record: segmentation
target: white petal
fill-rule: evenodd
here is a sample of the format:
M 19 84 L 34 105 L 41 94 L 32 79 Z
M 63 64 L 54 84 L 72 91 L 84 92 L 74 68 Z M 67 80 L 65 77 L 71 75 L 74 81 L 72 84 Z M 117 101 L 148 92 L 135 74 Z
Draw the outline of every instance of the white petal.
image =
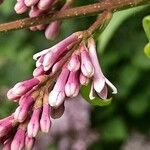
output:
M 41 65 L 41 61 L 40 63 L 37 59 L 36 63 L 36 67 L 42 66 Z
M 105 80 L 107 84 L 112 90 L 112 94 L 117 94 L 117 89 L 106 77 Z
M 95 99 L 94 94 L 93 82 L 91 85 L 91 89 L 89 94 L 89 98 L 92 100 Z
M 41 56 L 46 54 L 46 53 L 50 51 L 50 49 L 46 49 L 42 51 L 33 55 L 33 59 L 36 60 Z

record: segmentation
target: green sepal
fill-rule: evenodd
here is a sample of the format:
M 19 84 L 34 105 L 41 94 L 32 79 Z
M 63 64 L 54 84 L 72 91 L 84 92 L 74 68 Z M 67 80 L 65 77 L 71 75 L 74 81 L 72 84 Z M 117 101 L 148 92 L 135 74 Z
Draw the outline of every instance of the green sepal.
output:
M 146 56 L 150 58 L 150 41 L 144 48 L 144 52 Z
M 89 98 L 89 95 L 91 87 L 91 83 L 90 83 L 86 86 L 82 86 L 80 90 L 80 92 L 82 96 L 86 101 L 92 105 L 97 106 L 106 106 L 110 104 L 112 100 L 112 98 L 104 100 L 99 98 L 99 96 L 95 94 L 94 96 L 96 97 L 92 100 Z
M 143 26 L 146 34 L 150 42 L 150 16 L 146 16 L 143 20 Z

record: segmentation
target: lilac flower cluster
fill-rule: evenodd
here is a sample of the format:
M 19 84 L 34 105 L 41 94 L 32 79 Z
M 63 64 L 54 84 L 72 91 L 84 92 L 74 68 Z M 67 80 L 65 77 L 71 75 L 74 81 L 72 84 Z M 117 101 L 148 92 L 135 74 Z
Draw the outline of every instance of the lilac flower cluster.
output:
M 14 8 L 17 14 L 21 14 L 29 10 L 29 17 L 37 17 L 42 15 L 47 14 L 54 9 L 57 5 L 58 0 L 17 0 L 17 3 L 16 3 Z M 61 23 L 63 22 L 59 21 L 54 21 L 47 25 L 40 25 L 29 28 L 33 31 L 40 30 L 45 30 L 45 36 L 46 38 L 51 40 L 55 39 L 58 35 L 60 31 Z M 73 0 L 66 0 L 66 2 L 60 9 L 60 11 L 62 11 L 72 6 Z
M 103 74 L 97 58 L 96 49 L 95 43 L 93 38 L 90 38 L 84 41 L 81 32 L 76 32 L 54 46 L 48 49 L 46 49 L 34 55 L 33 57 L 36 61 L 36 68 L 33 73 L 33 78 L 16 84 L 13 88 L 8 91 L 7 95 L 8 99 L 13 101 L 18 102 L 19 106 L 12 115 L 4 119 L 0 120 L 0 140 L 4 146 L 3 150 L 7 149 L 16 150 L 20 150 L 24 148 L 29 150 L 33 147 L 35 139 L 39 131 L 46 133 L 48 133 L 50 129 L 51 125 L 51 118 L 57 119 L 63 115 L 65 109 L 64 104 L 66 99 L 76 97 L 79 93 L 81 85 L 87 85 L 91 79 L 92 83 L 91 90 L 89 97 L 91 100 L 95 98 L 95 93 L 103 99 L 107 99 L 108 91 L 108 86 L 113 90 L 113 94 L 117 94 L 117 90 L 115 87 Z M 69 60 L 65 60 L 65 56 L 72 50 L 71 56 Z M 55 83 L 54 81 L 52 85 L 52 79 L 55 79 Z
M 81 43 L 77 49 L 76 49 L 72 55 L 70 60 L 66 66 L 65 64 L 57 80 L 57 81 L 49 95 L 49 104 L 53 107 L 57 107 L 61 105 L 66 97 L 75 97 L 79 94 L 80 85 L 87 85 L 92 78 L 93 82 L 92 80 L 92 86 L 90 94 L 90 99 L 94 99 L 94 89 L 98 95 L 103 99 L 107 99 L 108 90 L 107 85 L 113 90 L 113 94 L 117 94 L 117 90 L 115 87 L 103 74 L 99 64 L 96 52 L 95 42 L 91 37 L 88 41 L 88 45 L 87 47 L 85 43 Z M 37 67 L 32 75 L 36 76 L 44 74 L 47 72 L 50 72 L 50 74 L 53 74 L 59 70 L 64 60 L 63 60 L 62 56 L 68 51 L 67 47 L 75 42 L 77 42 L 77 39 L 76 34 L 73 34 L 67 38 L 53 47 L 36 54 L 32 57 L 36 60 L 36 65 Z

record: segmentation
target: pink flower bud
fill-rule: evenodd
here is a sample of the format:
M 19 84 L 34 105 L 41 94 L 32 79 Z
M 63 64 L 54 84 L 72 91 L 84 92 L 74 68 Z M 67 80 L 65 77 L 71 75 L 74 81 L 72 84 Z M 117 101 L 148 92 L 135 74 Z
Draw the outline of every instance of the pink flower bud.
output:
M 10 100 L 18 101 L 20 99 L 20 95 L 15 94 L 13 90 L 14 89 L 10 89 L 7 93 L 7 98 Z
M 65 98 L 65 85 L 67 81 L 69 73 L 69 70 L 66 68 L 64 68 L 58 78 L 53 90 L 50 92 L 49 97 L 49 104 L 53 107 L 59 107 L 63 102 Z
M 49 104 L 53 107 L 59 107 L 63 102 L 65 98 L 65 92 L 64 91 L 52 90 L 49 95 Z
M 83 74 L 84 75 L 89 78 L 91 78 L 93 76 L 94 72 L 94 68 L 91 61 L 89 54 L 86 47 L 83 45 L 82 45 L 80 49 L 81 51 L 81 70 Z
M 49 104 L 44 104 L 43 107 L 43 109 L 40 121 L 40 127 L 42 132 L 48 133 L 50 129 L 51 126 L 50 113 L 51 112 Z
M 31 137 L 35 137 L 38 133 L 40 126 L 40 122 L 39 124 L 40 120 L 41 108 L 37 108 L 39 109 L 34 109 L 33 113 L 30 120 L 27 128 L 28 136 Z
M 28 114 L 28 113 L 30 110 L 30 109 L 34 102 L 34 99 L 31 97 L 27 97 L 25 104 L 24 102 L 23 105 L 19 106 L 16 110 L 14 114 L 15 121 L 16 120 L 19 122 L 23 122 L 26 118 Z
M 12 123 L 14 119 L 13 116 L 10 116 L 0 121 L 0 138 L 8 134 L 13 128 L 13 123 Z
M 44 74 L 45 73 L 44 70 L 43 66 L 40 66 L 36 68 L 33 72 L 33 76 L 36 77 L 37 77 Z
M 18 1 L 15 6 L 14 8 L 17 14 L 21 14 L 25 12 L 26 12 L 27 8 L 27 7 L 24 3 L 24 1 Z
M 13 115 L 11 115 L 7 117 L 0 120 L 0 126 L 1 124 L 1 123 L 5 122 L 9 122 L 8 121 L 13 119 L 14 118 Z
M 29 101 L 27 100 L 32 98 L 32 94 L 34 91 L 34 89 L 33 89 L 31 90 L 22 96 L 21 97 L 19 101 L 19 105 L 25 105 L 23 104 L 27 102 L 25 101 Z
M 30 18 L 35 17 L 42 15 L 44 13 L 40 10 L 35 6 L 34 6 L 32 7 L 31 8 L 31 9 L 29 13 L 29 17 L 32 17 Z
M 61 70 L 61 68 L 65 62 L 65 59 L 62 58 L 54 64 L 52 68 L 52 74 L 55 74 L 60 68 Z
M 30 137 L 26 136 L 25 141 L 25 150 L 32 150 L 33 147 L 35 142 L 35 138 Z
M 19 127 L 12 141 L 11 146 L 11 150 L 22 150 L 24 148 L 25 144 L 25 130 L 24 130 L 20 128 Z
M 53 21 L 55 22 L 51 22 L 47 27 L 45 31 L 45 37 L 50 40 L 54 40 L 58 35 L 60 31 L 60 23 L 61 25 L 60 21 Z
M 78 41 L 78 36 L 77 38 L 76 34 L 73 34 L 71 35 L 61 42 L 57 44 L 50 49 L 49 50 L 47 54 L 45 55 L 43 64 L 44 68 L 45 71 L 49 70 L 52 66 L 57 60 L 60 56 L 68 50 L 67 47 L 71 44 Z
M 46 10 L 50 8 L 51 8 L 52 5 L 55 0 L 39 0 L 38 7 L 40 10 Z
M 34 55 L 33 58 L 35 60 L 41 56 L 46 54 L 51 51 L 51 52 L 55 53 L 55 54 L 58 59 L 57 53 L 59 56 L 66 51 L 64 50 L 67 50 L 67 47 L 71 44 L 76 42 L 80 39 L 78 38 L 83 38 L 78 36 L 80 35 L 75 33 L 71 35 L 57 44 L 50 48 L 42 51 Z M 45 63 L 47 64 L 47 59 Z M 52 63 L 51 61 L 50 63 Z
M 79 85 L 79 72 L 78 71 L 76 72 L 70 72 L 70 74 L 67 82 L 65 86 L 65 90 L 66 96 L 71 97 L 76 97 L 78 95 L 80 86 Z
M 49 52 L 45 55 L 43 63 L 44 69 L 44 71 L 48 71 L 57 60 L 59 56 L 57 54 L 52 51 Z
M 86 76 L 85 77 L 81 71 L 79 78 L 81 86 L 82 85 L 88 85 L 89 81 L 89 77 L 88 79 Z
M 39 0 L 24 0 L 24 3 L 27 4 L 25 5 L 29 7 L 34 5 L 38 3 Z
M 17 96 L 22 96 L 23 95 L 29 91 L 35 86 L 39 84 L 40 81 L 36 78 L 35 78 L 28 80 L 18 83 L 14 86 L 12 90 L 13 90 L 14 94 L 19 95 Z
M 62 104 L 57 108 L 53 108 L 52 106 L 51 116 L 54 120 L 55 119 L 59 118 L 64 114 L 65 108 L 64 103 Z
M 78 55 L 74 53 L 71 57 L 71 58 L 68 64 L 68 68 L 69 70 L 74 72 L 80 69 L 80 60 L 79 55 Z

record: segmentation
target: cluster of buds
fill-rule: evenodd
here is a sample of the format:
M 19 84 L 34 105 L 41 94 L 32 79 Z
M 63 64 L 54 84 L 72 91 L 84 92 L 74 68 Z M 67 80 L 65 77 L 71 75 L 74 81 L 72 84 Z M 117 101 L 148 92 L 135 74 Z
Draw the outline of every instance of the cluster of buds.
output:
M 76 97 L 79 93 L 81 86 L 86 85 L 91 81 L 92 82 L 91 91 L 89 95 L 90 99 L 94 99 L 94 91 L 101 98 L 105 100 L 108 94 L 108 85 L 112 90 L 114 95 L 117 93 L 117 89 L 113 85 L 104 75 L 99 64 L 96 52 L 96 46 L 93 38 L 91 37 L 83 40 L 83 32 L 76 32 L 54 46 L 48 49 L 46 49 L 34 55 L 33 57 L 36 61 L 36 68 L 33 72 L 33 78 L 16 84 L 13 88 L 8 91 L 7 95 L 8 99 L 13 101 L 18 102 L 19 105 L 15 112 L 10 116 L 4 119 L 0 120 L 0 140 L 4 146 L 3 150 L 9 149 L 12 150 L 20 150 L 24 148 L 28 150 L 32 149 L 36 137 L 39 131 L 46 133 L 48 133 L 50 129 L 51 125 L 51 118 L 55 119 L 59 118 L 63 115 L 65 108 L 65 99 L 70 98 Z
M 108 90 L 107 85 L 113 90 L 113 94 L 117 94 L 117 90 L 113 84 L 103 75 L 98 59 L 96 52 L 96 48 L 95 43 L 93 38 L 89 38 L 87 44 L 85 42 L 81 42 L 78 47 L 76 48 L 72 54 L 70 59 L 67 64 L 64 65 L 60 74 L 53 88 L 50 92 L 49 97 L 49 104 L 53 107 L 59 107 L 64 101 L 66 97 L 71 97 L 69 98 L 75 97 L 79 94 L 80 86 L 89 84 L 90 78 L 92 81 L 92 83 L 90 95 L 89 94 L 90 99 L 94 99 L 94 89 L 98 95 L 103 99 L 107 99 Z M 79 34 L 75 33 L 70 36 L 50 49 L 43 50 L 43 51 L 34 55 L 33 58 L 38 61 L 36 61 L 36 68 L 33 73 L 33 76 L 37 77 L 44 74 L 49 73 L 47 74 L 54 75 L 61 68 L 65 61 L 66 60 L 62 58 L 67 52 L 68 51 L 70 46 L 79 40 L 78 39 Z
M 16 12 L 16 13 L 21 14 L 25 12 L 29 9 L 29 17 L 37 17 L 46 14 L 50 13 L 50 11 L 58 10 L 62 11 L 66 9 L 71 7 L 73 3 L 74 0 L 66 0 L 66 1 L 61 7 L 57 8 L 57 7 L 61 1 L 55 0 L 17 0 L 17 2 L 14 8 Z M 45 36 L 47 39 L 54 40 L 58 35 L 60 31 L 61 23 L 63 22 L 59 21 L 54 21 L 47 25 L 40 25 L 31 27 L 29 28 L 33 31 L 40 30 L 45 30 Z

